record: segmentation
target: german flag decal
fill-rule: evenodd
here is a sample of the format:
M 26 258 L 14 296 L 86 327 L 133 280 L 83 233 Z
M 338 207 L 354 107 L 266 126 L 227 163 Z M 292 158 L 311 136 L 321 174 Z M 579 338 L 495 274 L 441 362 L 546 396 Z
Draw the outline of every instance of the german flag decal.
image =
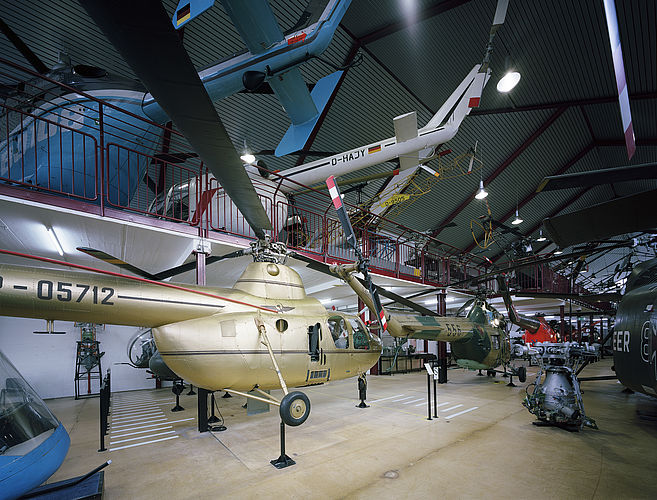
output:
M 381 145 L 375 145 L 377 146 L 369 147 L 368 150 L 368 154 L 371 154 L 382 151 L 381 150 Z
M 187 5 L 178 10 L 176 14 L 176 20 L 177 26 L 178 26 L 186 21 L 190 19 L 191 10 L 190 9 L 190 4 L 187 4 Z

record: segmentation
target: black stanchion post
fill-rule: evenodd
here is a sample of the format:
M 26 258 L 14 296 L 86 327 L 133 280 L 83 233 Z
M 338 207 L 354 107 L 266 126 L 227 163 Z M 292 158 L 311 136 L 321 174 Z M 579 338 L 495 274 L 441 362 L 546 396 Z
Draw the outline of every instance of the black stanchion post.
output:
M 433 384 L 434 405 L 434 418 L 438 418 L 437 411 L 437 378 L 435 370 L 438 368 L 435 366 L 432 368 L 434 369 Z
M 208 422 L 207 407 L 208 391 L 198 387 L 197 413 L 198 429 L 199 432 L 208 432 Z
M 427 401 L 428 407 L 428 420 L 432 420 L 431 405 L 431 380 L 432 376 L 428 373 L 427 374 L 427 383 L 428 403 Z

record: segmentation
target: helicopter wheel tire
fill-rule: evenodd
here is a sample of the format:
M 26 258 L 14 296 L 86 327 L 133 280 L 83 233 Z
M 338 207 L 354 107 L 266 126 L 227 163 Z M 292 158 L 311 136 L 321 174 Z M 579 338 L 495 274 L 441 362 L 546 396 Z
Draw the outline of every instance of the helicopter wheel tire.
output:
M 497 374 L 494 370 L 487 370 L 487 376 L 494 377 L 492 378 L 496 377 L 496 373 Z
M 526 382 L 527 374 L 526 369 L 524 366 L 520 366 L 517 370 L 517 375 L 520 382 L 522 383 Z
M 309 399 L 304 393 L 297 391 L 289 393 L 282 399 L 279 410 L 281 418 L 286 425 L 291 426 L 298 426 L 305 422 L 309 415 L 311 406 Z

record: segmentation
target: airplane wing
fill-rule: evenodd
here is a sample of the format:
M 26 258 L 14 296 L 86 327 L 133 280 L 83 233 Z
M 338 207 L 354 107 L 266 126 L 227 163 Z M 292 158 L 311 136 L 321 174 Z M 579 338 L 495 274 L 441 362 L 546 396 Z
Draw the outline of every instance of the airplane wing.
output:
M 272 45 L 281 41 L 284 36 L 280 28 L 267 0 L 250 0 L 246 2 L 243 0 L 221 0 L 222 4 L 249 51 L 255 55 L 259 54 L 267 50 Z

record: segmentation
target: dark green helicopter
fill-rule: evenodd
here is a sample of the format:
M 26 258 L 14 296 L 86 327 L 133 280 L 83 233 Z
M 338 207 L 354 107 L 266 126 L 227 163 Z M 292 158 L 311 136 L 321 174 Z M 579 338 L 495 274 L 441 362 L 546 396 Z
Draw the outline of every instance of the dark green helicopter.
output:
M 652 396 L 657 398 L 657 258 L 636 265 L 627 280 L 625 292 L 617 309 L 615 329 L 612 340 L 615 371 L 621 383 L 632 390 Z
M 450 317 L 440 316 L 404 298 L 378 287 L 372 283 L 367 270 L 367 262 L 362 255 L 335 181 L 332 175 L 326 180 L 336 210 L 342 224 L 346 240 L 356 253 L 358 260 L 356 264 L 330 266 L 330 270 L 345 281 L 372 311 L 376 313 L 382 332 L 388 331 L 392 337 L 443 341 L 450 342 L 453 356 L 460 367 L 472 370 L 486 370 L 489 376 L 498 373 L 517 375 L 521 382 L 526 381 L 526 371 L 524 367 L 510 368 L 511 347 L 504 317 L 490 304 L 482 296 L 478 295 L 466 302 L 459 312 L 466 312 L 465 317 Z M 382 307 L 378 296 L 379 292 L 419 312 L 421 314 L 391 314 Z M 353 273 L 362 272 L 365 278 L 362 282 Z M 496 369 L 503 365 L 504 371 Z

